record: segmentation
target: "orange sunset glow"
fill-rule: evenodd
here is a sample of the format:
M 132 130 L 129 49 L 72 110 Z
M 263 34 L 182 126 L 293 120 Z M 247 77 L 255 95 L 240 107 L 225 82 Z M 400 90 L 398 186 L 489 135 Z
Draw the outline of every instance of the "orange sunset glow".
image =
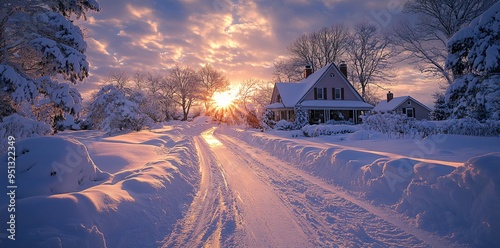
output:
M 148 1 L 142 2 L 116 1 L 107 1 L 100 3 L 102 12 L 88 14 L 88 21 L 80 23 L 89 37 L 88 59 L 91 65 L 90 76 L 86 83 L 78 86 L 85 99 L 112 70 L 122 70 L 133 71 L 138 69 L 161 73 L 179 63 L 198 68 L 205 64 L 209 64 L 226 74 L 232 85 L 237 85 L 248 79 L 255 79 L 274 82 L 274 63 L 287 57 L 287 48 L 292 41 L 304 33 L 340 22 L 354 24 L 351 20 L 363 21 L 378 24 L 382 31 L 388 31 L 401 14 L 391 14 L 391 23 L 378 23 L 376 15 L 370 14 L 375 11 L 387 11 L 387 1 L 311 1 L 300 1 L 296 0 L 259 2 L 255 1 L 232 1 L 228 0 L 198 1 L 183 0 L 174 2 Z M 426 81 L 420 72 L 405 63 L 399 63 L 396 67 L 396 77 L 390 82 L 379 83 L 399 95 L 412 95 L 429 105 L 433 104 L 431 94 L 439 90 L 439 83 Z M 385 95 L 386 90 L 379 90 L 375 93 L 381 97 Z

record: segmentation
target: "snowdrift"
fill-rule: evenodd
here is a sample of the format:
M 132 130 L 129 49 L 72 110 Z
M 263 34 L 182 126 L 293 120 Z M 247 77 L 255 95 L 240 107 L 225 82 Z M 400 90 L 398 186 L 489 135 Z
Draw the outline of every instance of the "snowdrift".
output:
M 491 153 L 469 159 L 463 166 L 457 167 L 436 163 L 421 162 L 417 159 L 401 156 L 390 156 L 382 154 L 344 148 L 340 146 L 325 147 L 295 139 L 290 139 L 262 133 L 232 129 L 223 130 L 250 144 L 271 152 L 274 156 L 318 177 L 342 187 L 349 191 L 375 203 L 388 206 L 416 219 L 418 227 L 444 235 L 448 235 L 461 242 L 465 242 L 477 246 L 500 246 L 500 240 L 496 237 L 500 230 L 500 214 L 497 210 L 500 206 L 500 153 Z M 345 135 L 347 139 L 364 140 L 376 135 L 370 134 L 363 130 Z M 475 137 L 458 136 L 454 135 L 449 139 L 467 145 L 467 139 L 475 139 Z
M 110 174 L 101 171 L 92 161 L 82 143 L 69 138 L 49 137 L 25 140 L 15 148 L 19 151 L 17 174 L 19 194 L 16 204 L 16 241 L 7 240 L 5 236 L 0 239 L 1 244 L 10 247 L 156 247 L 169 232 L 192 200 L 199 179 L 198 160 L 192 137 L 178 135 L 178 129 L 146 135 L 156 135 L 160 138 L 174 134 L 175 140 L 165 140 L 161 145 L 137 144 L 135 149 L 154 149 L 160 154 L 151 161 L 122 169 Z M 0 201 L 0 222 L 4 223 L 8 221 L 6 201 Z M 111 138 L 93 137 L 102 143 L 105 139 L 110 144 L 120 144 L 112 140 L 122 138 L 118 136 Z M 138 133 L 123 134 L 127 141 L 139 137 Z M 102 165 L 101 168 L 113 168 L 117 166 Z M 4 155 L 1 161 L 7 161 Z M 125 146 L 130 144 L 121 143 Z
M 405 191 L 400 201 L 397 205 L 397 210 L 416 218 L 417 223 L 420 227 L 445 233 L 449 230 L 455 232 L 458 238 L 483 247 L 498 247 L 500 242 L 497 236 L 500 232 L 500 214 L 498 210 L 500 206 L 500 153 L 492 153 L 482 156 L 474 157 L 467 161 L 463 167 L 458 167 L 450 173 L 445 173 L 441 176 L 427 178 L 422 176 L 414 178 Z
M 97 184 L 109 178 L 109 174 L 101 171 L 90 158 L 86 148 L 83 144 L 76 140 L 67 138 L 55 137 L 40 137 L 23 140 L 16 144 L 16 185 L 20 185 L 15 196 L 19 199 L 34 196 L 49 195 L 79 191 Z M 2 178 L 7 178 L 5 169 L 1 173 Z M 1 156 L 1 161 L 7 161 L 7 155 Z

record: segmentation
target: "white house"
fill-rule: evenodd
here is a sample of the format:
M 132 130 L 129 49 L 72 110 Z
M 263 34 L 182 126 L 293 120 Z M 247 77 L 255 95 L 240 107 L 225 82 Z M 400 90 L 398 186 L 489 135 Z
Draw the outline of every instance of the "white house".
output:
M 339 120 L 351 121 L 356 124 L 360 121 L 359 116 L 366 111 L 371 110 L 373 106 L 365 102 L 360 95 L 347 79 L 347 67 L 345 63 L 340 64 L 340 68 L 331 63 L 313 73 L 311 67 L 307 66 L 305 70 L 305 78 L 299 82 L 289 83 L 276 83 L 273 92 L 271 102 L 266 108 L 272 110 L 276 121 L 284 119 L 290 121 L 294 121 L 296 108 L 300 105 L 308 114 L 310 123 L 323 123 L 330 120 Z
M 389 91 L 387 95 L 387 100 L 383 100 L 378 103 L 371 111 L 378 112 L 393 112 L 406 115 L 409 117 L 413 117 L 419 120 L 426 119 L 430 119 L 430 115 L 431 109 L 417 100 L 410 96 L 402 96 L 394 98 L 392 93 Z

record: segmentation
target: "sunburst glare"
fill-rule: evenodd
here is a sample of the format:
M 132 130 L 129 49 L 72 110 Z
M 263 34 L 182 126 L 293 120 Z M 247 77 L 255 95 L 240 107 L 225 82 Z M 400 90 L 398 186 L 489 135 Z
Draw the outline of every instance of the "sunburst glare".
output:
M 230 107 L 234 102 L 234 101 L 236 98 L 235 93 L 230 91 L 226 91 L 224 92 L 215 92 L 212 98 L 212 102 L 213 102 L 216 109 L 222 109 Z

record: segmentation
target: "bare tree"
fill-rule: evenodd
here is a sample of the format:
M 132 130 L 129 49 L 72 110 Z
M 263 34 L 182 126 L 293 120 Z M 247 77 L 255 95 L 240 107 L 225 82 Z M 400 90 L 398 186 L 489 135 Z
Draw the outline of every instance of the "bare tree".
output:
M 214 92 L 218 91 L 222 91 L 227 89 L 229 85 L 229 81 L 225 75 L 222 72 L 215 69 L 211 66 L 207 64 L 198 71 L 198 75 L 200 80 L 200 87 L 201 97 L 203 102 L 205 106 L 205 110 L 208 114 L 210 105 Z
M 120 89 L 124 89 L 127 88 L 127 87 L 130 82 L 131 78 L 129 74 L 126 71 L 122 70 L 114 70 L 116 71 L 112 71 L 109 76 L 105 79 L 105 82 L 109 84 L 113 84 L 114 85 Z
M 146 75 L 142 72 L 138 70 L 136 70 L 133 75 L 131 81 L 133 81 L 134 85 L 137 90 L 140 90 L 144 88 L 145 87 Z
M 292 58 L 288 59 L 284 59 L 280 60 L 274 63 L 275 72 L 273 73 L 275 82 L 295 82 L 299 81 L 304 78 L 303 77 L 304 67 L 304 63 L 296 59 Z
M 181 106 L 183 112 L 183 116 L 182 120 L 185 121 L 188 119 L 188 115 L 192 105 L 200 95 L 200 91 L 199 86 L 200 86 L 200 82 L 199 78 L 194 70 L 188 67 L 182 66 L 178 64 L 170 71 L 168 78 L 169 82 L 172 87 L 174 95 L 173 101 L 177 104 Z
M 255 94 L 253 94 L 252 100 L 257 106 L 259 110 L 264 110 L 265 106 L 269 105 L 270 103 L 273 91 L 274 85 L 272 82 L 263 82 L 265 81 L 258 83 L 258 85 L 256 85 Z
M 407 58 L 416 65 L 419 70 L 430 76 L 443 78 L 448 84 L 452 82 L 453 78 L 448 70 L 446 70 L 444 64 L 447 57 L 447 42 L 455 33 L 463 27 L 469 24 L 472 20 L 494 4 L 497 0 L 409 0 L 404 7 L 404 12 L 416 15 L 417 21 L 410 19 L 403 20 L 395 30 L 395 34 L 399 38 L 401 46 L 408 54 Z M 408 18 L 415 18 L 412 15 Z
M 163 78 L 161 75 L 149 72 L 146 74 L 145 75 L 145 79 L 147 87 L 147 88 L 151 94 L 155 94 L 159 92 L 161 90 L 162 86 L 162 82 Z
M 165 115 L 165 120 L 168 120 L 172 118 L 172 115 L 175 111 L 175 103 L 176 103 L 174 99 L 175 94 L 175 90 L 174 86 L 171 82 L 171 81 L 166 78 L 162 78 L 160 82 L 160 90 L 155 94 L 155 98 L 159 100 L 158 101 L 161 107 L 162 111 Z
M 352 70 L 352 77 L 354 82 L 359 84 L 358 87 L 361 91 L 361 94 L 364 98 L 369 96 L 367 90 L 369 85 L 372 85 L 382 87 L 377 83 L 384 81 L 389 81 L 394 75 L 390 72 L 391 66 L 390 60 L 396 55 L 396 52 L 389 37 L 381 33 L 377 30 L 376 26 L 364 23 L 362 23 L 355 26 L 354 31 L 349 40 L 348 52 L 347 54 L 353 68 Z
M 325 66 L 329 63 L 334 63 L 339 61 L 346 50 L 346 44 L 349 34 L 348 28 L 342 24 L 338 24 L 330 27 L 326 27 L 316 31 L 302 35 L 295 40 L 288 48 L 289 53 L 291 54 L 292 58 L 302 62 L 302 66 L 307 65 L 311 65 L 313 70 L 316 70 Z
M 246 113 L 247 111 L 248 113 L 248 105 L 252 103 L 253 97 L 257 91 L 258 87 L 261 83 L 261 81 L 256 79 L 249 79 L 240 84 L 240 86 L 238 92 L 238 97 L 239 95 L 238 101 L 237 99 L 239 105 L 242 106 Z
M 344 24 L 338 24 L 333 26 L 324 28 L 312 33 L 312 38 L 315 43 L 317 43 L 316 48 L 315 59 L 318 66 L 316 69 L 323 67 L 330 63 L 338 62 L 343 55 L 346 50 L 346 43 L 348 40 L 349 34 L 349 30 Z

